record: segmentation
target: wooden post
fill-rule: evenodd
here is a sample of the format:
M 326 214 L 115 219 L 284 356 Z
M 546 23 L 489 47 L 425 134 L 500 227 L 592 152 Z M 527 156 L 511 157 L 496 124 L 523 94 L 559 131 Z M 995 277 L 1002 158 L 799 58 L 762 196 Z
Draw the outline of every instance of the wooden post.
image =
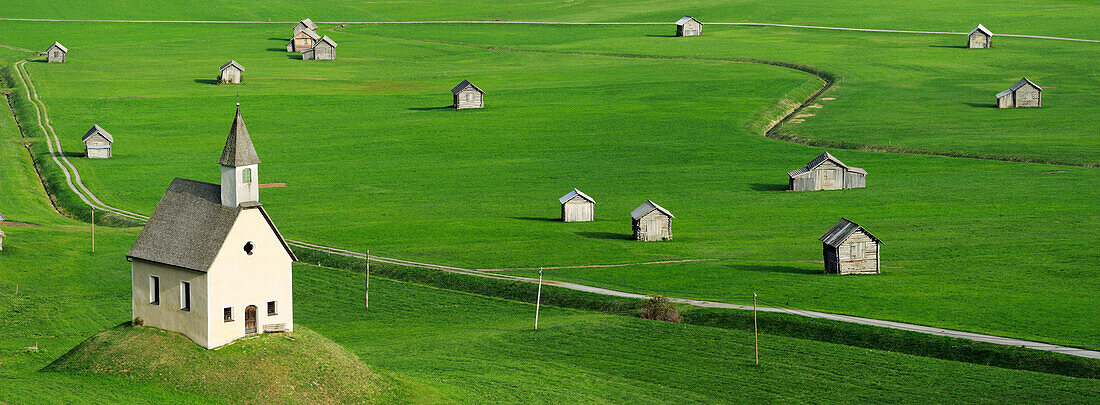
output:
M 755 292 L 753 293 L 754 297 L 753 305 L 754 311 L 754 329 L 755 351 L 755 361 L 756 365 L 759 365 L 759 342 L 758 338 L 757 315 L 757 305 L 756 303 L 757 299 L 757 295 Z
M 537 297 L 536 304 L 536 309 L 534 330 L 537 331 L 538 325 L 539 310 L 541 302 L 541 291 L 543 272 L 542 268 L 540 268 L 539 273 L 539 281 Z
M 365 282 L 365 309 L 369 309 L 369 274 L 370 268 L 369 264 L 370 256 L 368 249 L 366 253 L 367 257 L 366 259 Z

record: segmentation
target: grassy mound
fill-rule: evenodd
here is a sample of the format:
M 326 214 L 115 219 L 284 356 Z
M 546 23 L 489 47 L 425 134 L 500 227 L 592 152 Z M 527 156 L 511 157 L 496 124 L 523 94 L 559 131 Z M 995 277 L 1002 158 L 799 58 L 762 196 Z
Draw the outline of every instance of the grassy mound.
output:
M 265 334 L 242 340 L 215 350 L 205 350 L 179 334 L 149 327 L 120 326 L 92 336 L 48 366 L 42 371 L 90 374 L 109 373 L 138 381 L 170 385 L 173 389 L 193 392 L 205 396 L 237 402 L 293 402 L 310 403 L 385 402 L 391 395 L 389 379 L 374 372 L 355 355 L 313 331 L 300 327 L 294 333 L 278 334 Z

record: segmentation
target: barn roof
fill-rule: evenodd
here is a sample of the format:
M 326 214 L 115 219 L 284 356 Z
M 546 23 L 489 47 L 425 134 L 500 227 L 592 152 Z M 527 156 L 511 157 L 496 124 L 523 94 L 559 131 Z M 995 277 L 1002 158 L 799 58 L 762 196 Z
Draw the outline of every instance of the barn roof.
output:
M 667 215 L 672 218 L 676 218 L 672 213 L 648 199 L 647 201 L 635 209 L 631 212 L 631 216 L 635 219 L 639 219 L 643 217 L 653 211 L 657 210 Z
M 179 178 L 175 178 L 158 204 L 152 215 L 127 254 L 127 258 L 135 258 L 201 272 L 208 272 L 233 225 L 241 212 L 247 209 L 259 209 L 292 259 L 297 259 L 260 204 L 230 208 L 221 204 L 221 189 L 220 185 Z
M 321 36 L 311 29 L 307 29 L 300 31 L 300 33 L 304 33 L 309 37 L 314 40 L 318 40 L 322 37 Z
M 818 239 L 831 247 L 836 247 L 843 243 L 854 232 L 861 230 L 874 241 L 879 244 L 883 244 L 881 241 L 861 226 L 845 218 L 840 218 L 842 219 L 823 235 Z
M 976 32 L 980 31 L 989 36 L 993 35 L 991 31 L 990 31 L 985 27 L 981 24 L 978 25 L 978 26 L 968 33 L 968 35 L 972 35 Z
M 465 79 L 452 89 L 452 94 L 457 94 L 463 90 L 467 87 L 472 87 L 480 93 L 484 93 L 484 91 L 478 87 Z
M 326 42 L 327 43 L 333 47 L 337 47 L 337 43 L 336 43 L 330 38 L 326 35 L 317 40 L 317 44 L 318 44 L 322 42 Z M 316 43 L 314 46 L 316 47 Z
M 573 190 L 560 198 L 559 199 L 560 203 L 564 204 L 568 201 L 572 199 L 577 196 L 580 196 L 586 200 L 590 202 L 595 203 L 594 199 L 579 190 L 575 188 Z
M 1029 80 L 1025 77 L 1026 78 L 1022 78 L 1008 89 L 997 94 L 996 97 L 999 98 L 1011 93 L 1019 89 L 1025 85 L 1030 85 L 1037 89 L 1037 90 L 1041 92 L 1042 88 Z
M 317 24 L 316 24 L 309 18 L 307 18 L 302 20 L 298 23 L 303 25 L 310 30 L 317 30 L 318 28 Z
M 49 50 L 55 47 L 66 53 L 68 52 L 68 49 L 64 46 L 58 42 L 55 41 L 49 48 L 47 48 L 46 52 L 47 52 L 51 51 Z
M 221 66 L 220 69 L 224 71 L 227 67 L 233 66 L 242 71 L 244 70 L 242 66 L 234 60 L 232 60 L 227 63 Z
M 842 162 L 834 156 L 827 152 L 823 152 L 812 160 L 805 166 L 788 172 L 788 176 L 793 178 L 809 172 L 826 161 L 831 161 L 840 166 L 850 171 L 866 175 L 867 174 L 865 170 L 861 168 L 849 166 Z
M 682 26 L 683 25 L 690 21 L 694 21 L 701 24 L 698 20 L 692 17 L 688 16 L 684 16 L 676 22 L 676 25 Z
M 82 138 L 82 142 L 87 140 L 98 132 L 101 135 L 111 143 L 114 143 L 113 136 L 106 131 L 95 123 L 86 133 Z
M 6 220 L 2 213 L 0 213 L 0 222 L 2 222 Z
M 237 167 L 255 164 L 259 164 L 260 162 L 255 150 L 240 112 L 240 107 L 238 102 L 236 115 L 220 159 L 219 164 L 223 166 Z

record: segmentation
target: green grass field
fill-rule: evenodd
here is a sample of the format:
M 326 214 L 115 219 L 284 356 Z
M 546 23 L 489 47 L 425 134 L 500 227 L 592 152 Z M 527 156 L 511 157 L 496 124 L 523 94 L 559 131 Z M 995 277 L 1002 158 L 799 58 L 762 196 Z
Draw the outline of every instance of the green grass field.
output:
M 305 62 L 283 51 L 289 24 L 180 24 L 0 21 L 0 44 L 41 50 L 57 39 L 72 50 L 66 64 L 25 64 L 71 159 L 90 188 L 108 204 L 149 215 L 173 176 L 218 182 L 216 163 L 238 98 L 261 160 L 260 182 L 288 184 L 262 190 L 262 200 L 286 237 L 404 259 L 533 275 L 526 267 L 618 264 L 629 266 L 550 270 L 548 277 L 631 291 L 742 303 L 758 292 L 763 304 L 834 312 L 1100 349 L 1100 310 L 1096 305 L 1100 233 L 1100 131 L 1094 119 L 1100 111 L 1099 44 L 996 37 L 993 50 L 962 50 L 963 36 L 872 33 L 709 25 L 701 38 L 672 38 L 673 26 L 401 25 L 322 26 L 339 45 L 335 62 Z M 549 309 L 544 332 L 528 333 L 530 306 L 382 280 L 377 311 L 360 312 L 351 273 L 298 265 L 295 278 L 300 322 L 396 380 L 393 401 L 526 401 L 531 394 L 556 402 L 954 401 L 965 402 L 1044 398 L 1057 402 L 1089 402 L 1099 394 L 1093 382 L 776 337 L 765 342 L 768 367 L 750 368 L 744 332 L 662 324 L 574 310 Z M 172 386 L 133 378 L 35 372 L 78 343 L 129 318 L 128 266 L 122 258 L 137 229 L 103 228 L 91 255 L 87 226 L 56 215 L 37 180 L 24 141 L 41 154 L 41 136 L 20 84 L 8 83 L 28 139 L 18 139 L 11 115 L 0 118 L 0 208 L 8 219 L 39 226 L 8 226 L 0 267 L 0 375 L 0 401 L 49 402 L 51 390 L 102 393 L 105 403 L 172 398 Z M 1029 1 L 961 5 L 945 1 L 887 4 L 858 0 L 834 3 L 734 1 L 467 2 L 460 4 L 330 2 L 303 12 L 300 3 L 215 1 L 201 8 L 101 0 L 71 8 L 66 1 L 50 0 L 7 7 L 0 17 L 276 20 L 411 20 L 672 21 L 686 13 L 707 21 L 749 21 L 875 28 L 965 31 L 980 22 L 997 32 L 1100 39 L 1095 2 Z M 858 221 L 885 241 L 883 274 L 867 278 L 820 275 L 820 235 L 842 216 Z M 786 174 L 824 150 L 870 172 L 866 190 L 785 193 Z M 631 242 L 629 210 L 650 198 L 677 214 L 671 243 Z M 1023 75 L 1046 87 L 1042 109 L 997 110 L 992 97 Z M 556 198 L 575 186 L 598 199 L 595 223 L 560 224 Z M 114 159 L 91 161 L 81 158 L 80 136 L 95 122 L 115 135 Z M 484 110 L 451 111 L 449 88 L 466 78 L 487 91 Z M 835 79 L 820 99 L 765 137 L 766 125 L 822 88 L 820 76 Z M 245 85 L 213 87 L 217 67 L 233 58 L 245 66 Z M 3 64 L 33 55 L 0 47 Z M 192 389 L 180 400 L 207 401 L 209 393 Z M 674 264 L 638 265 L 662 260 L 696 260 Z M 55 167 L 43 167 L 52 182 L 60 178 Z

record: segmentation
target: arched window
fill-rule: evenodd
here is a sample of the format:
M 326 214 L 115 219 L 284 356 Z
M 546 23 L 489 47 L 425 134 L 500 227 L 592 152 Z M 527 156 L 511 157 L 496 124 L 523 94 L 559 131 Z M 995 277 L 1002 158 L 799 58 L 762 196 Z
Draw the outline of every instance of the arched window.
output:
M 242 172 L 242 182 L 245 183 L 251 183 L 252 179 L 252 172 L 251 168 L 244 168 Z

